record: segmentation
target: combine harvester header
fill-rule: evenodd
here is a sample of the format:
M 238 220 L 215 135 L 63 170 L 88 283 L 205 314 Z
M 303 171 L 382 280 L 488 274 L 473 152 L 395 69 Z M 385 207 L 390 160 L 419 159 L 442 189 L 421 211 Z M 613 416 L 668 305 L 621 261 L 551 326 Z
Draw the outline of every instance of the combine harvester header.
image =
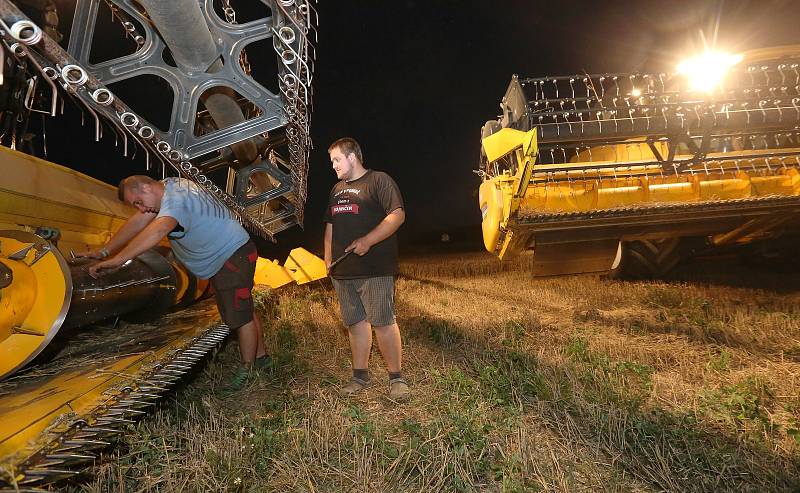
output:
M 501 102 L 502 115 L 482 127 L 480 204 L 485 248 L 503 260 L 527 249 L 533 249 L 535 276 L 596 272 L 635 278 L 662 276 L 689 254 L 784 236 L 796 230 L 800 216 L 800 45 L 751 51 L 739 56 L 708 53 L 682 65 L 672 74 L 625 73 L 521 79 L 514 75 Z

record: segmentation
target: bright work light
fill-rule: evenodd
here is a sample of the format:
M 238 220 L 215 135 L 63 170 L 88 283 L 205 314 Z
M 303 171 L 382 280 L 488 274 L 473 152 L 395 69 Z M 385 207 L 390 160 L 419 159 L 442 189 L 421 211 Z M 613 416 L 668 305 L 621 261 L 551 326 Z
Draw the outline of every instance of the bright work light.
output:
M 688 80 L 690 88 L 696 90 L 710 92 L 720 85 L 724 77 L 731 67 L 742 61 L 742 55 L 738 54 L 730 54 L 710 51 L 703 54 L 680 63 L 677 68 L 678 72 L 686 76 Z

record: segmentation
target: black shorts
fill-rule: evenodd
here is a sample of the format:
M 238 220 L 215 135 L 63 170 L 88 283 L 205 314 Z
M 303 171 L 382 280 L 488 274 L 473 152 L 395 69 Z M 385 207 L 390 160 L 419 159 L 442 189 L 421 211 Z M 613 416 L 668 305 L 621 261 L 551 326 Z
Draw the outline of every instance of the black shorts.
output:
M 252 241 L 248 241 L 233 254 L 210 280 L 214 288 L 217 305 L 222 321 L 232 329 L 236 329 L 252 321 L 254 316 L 254 306 L 251 292 L 254 284 L 254 274 L 258 255 L 256 247 Z

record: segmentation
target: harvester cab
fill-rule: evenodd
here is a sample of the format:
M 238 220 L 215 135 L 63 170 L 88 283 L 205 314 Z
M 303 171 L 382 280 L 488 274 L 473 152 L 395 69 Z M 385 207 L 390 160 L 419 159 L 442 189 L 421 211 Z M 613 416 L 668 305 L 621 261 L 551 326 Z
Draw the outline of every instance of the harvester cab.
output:
M 480 204 L 485 248 L 502 260 L 532 249 L 534 274 L 542 276 L 581 273 L 599 273 L 636 278 L 662 277 L 688 255 L 789 235 L 800 220 L 800 70 L 800 45 L 750 51 L 739 56 L 710 53 L 680 66 L 675 73 L 620 73 L 523 79 L 514 75 L 501 102 L 502 114 L 482 127 Z

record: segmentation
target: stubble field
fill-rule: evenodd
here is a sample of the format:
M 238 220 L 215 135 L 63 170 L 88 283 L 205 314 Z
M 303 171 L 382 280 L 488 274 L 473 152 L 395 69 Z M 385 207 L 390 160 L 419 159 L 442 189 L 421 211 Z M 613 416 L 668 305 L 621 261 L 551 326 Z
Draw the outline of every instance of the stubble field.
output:
M 349 377 L 349 346 L 338 317 L 334 293 L 329 284 L 257 294 L 267 339 L 277 365 L 270 371 L 256 374 L 240 392 L 224 390 L 238 362 L 235 340 L 229 341 L 192 380 L 134 427 L 74 491 L 515 491 L 799 491 L 800 482 L 800 274 L 719 264 L 707 275 L 692 267 L 679 281 L 623 282 L 584 276 L 532 280 L 525 260 L 501 267 L 487 254 L 453 254 L 404 259 L 397 285 L 398 318 L 404 342 L 404 373 L 414 392 L 410 401 L 398 404 L 387 399 L 387 376 L 377 349 L 371 360 L 373 386 L 353 399 L 339 398 L 335 388 Z

